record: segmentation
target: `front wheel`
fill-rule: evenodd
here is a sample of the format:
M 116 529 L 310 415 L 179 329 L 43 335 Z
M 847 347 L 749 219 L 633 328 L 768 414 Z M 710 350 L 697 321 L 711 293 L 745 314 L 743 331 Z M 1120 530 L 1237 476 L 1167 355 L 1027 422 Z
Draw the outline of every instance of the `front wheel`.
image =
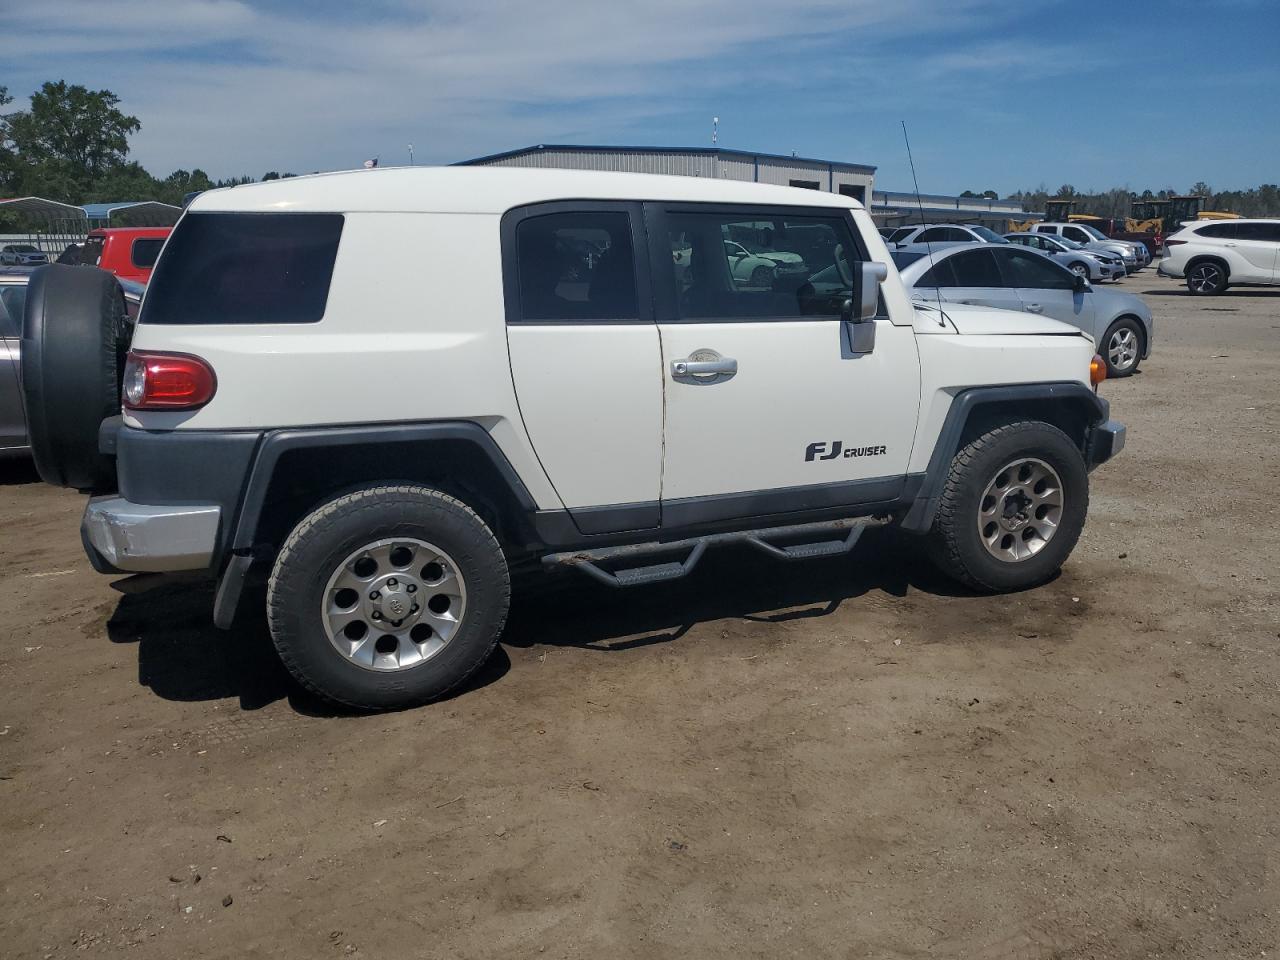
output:
M 1087 280 L 1090 276 L 1089 268 L 1085 263 L 1078 261 L 1071 263 L 1069 269 L 1075 274 L 1082 277 Z
M 931 554 L 942 571 L 973 589 L 996 592 L 1019 590 L 1041 584 L 1055 575 L 1072 551 L 1083 528 L 1088 506 L 1088 474 L 1080 449 L 1059 429 L 1041 421 L 1024 421 L 995 428 L 971 441 L 954 456 L 930 536 Z
M 284 664 L 302 685 L 332 701 L 363 709 L 399 709 L 438 699 L 457 689 L 490 656 L 505 622 L 511 588 L 504 554 L 489 527 L 464 503 L 439 491 L 418 485 L 369 487 L 338 498 L 318 508 L 296 526 L 279 552 L 269 583 L 267 603 L 271 635 Z
M 1141 361 L 1142 343 L 1142 334 L 1138 322 L 1129 318 L 1124 318 L 1113 324 L 1104 335 L 1101 351 L 1106 365 L 1108 378 L 1120 378 L 1129 376 L 1136 372 Z

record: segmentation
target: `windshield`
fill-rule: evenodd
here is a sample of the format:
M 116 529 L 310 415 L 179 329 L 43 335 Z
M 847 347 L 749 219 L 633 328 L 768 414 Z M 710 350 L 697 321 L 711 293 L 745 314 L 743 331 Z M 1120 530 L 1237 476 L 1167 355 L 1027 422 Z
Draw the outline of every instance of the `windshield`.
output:
M 1006 244 L 1010 241 L 991 230 L 983 226 L 973 226 L 969 228 L 986 242 Z
M 23 244 L 19 244 L 17 245 L 11 245 L 5 248 L 10 252 L 27 253 L 34 253 L 39 252 L 34 246 Z
M 1096 240 L 1106 240 L 1109 239 L 1095 227 L 1085 224 L 1077 224 L 1083 230 Z
M 1080 242 L 1069 239 L 1065 237 L 1058 236 L 1052 238 L 1069 249 L 1079 249 L 1084 246 Z

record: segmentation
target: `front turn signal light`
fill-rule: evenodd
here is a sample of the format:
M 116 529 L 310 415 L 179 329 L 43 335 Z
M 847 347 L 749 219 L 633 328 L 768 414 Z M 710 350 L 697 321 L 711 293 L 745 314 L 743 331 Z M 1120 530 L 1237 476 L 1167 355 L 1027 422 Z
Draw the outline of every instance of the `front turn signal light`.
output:
M 1105 363 L 1101 355 L 1095 354 L 1090 363 L 1090 378 L 1091 384 L 1095 387 L 1107 378 L 1107 371 Z

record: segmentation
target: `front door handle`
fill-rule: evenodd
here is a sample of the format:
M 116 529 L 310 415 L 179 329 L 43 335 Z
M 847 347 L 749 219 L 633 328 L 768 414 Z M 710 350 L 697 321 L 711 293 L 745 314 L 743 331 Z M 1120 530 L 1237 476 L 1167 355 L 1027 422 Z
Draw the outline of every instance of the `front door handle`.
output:
M 730 374 L 736 374 L 738 366 L 736 359 L 723 357 L 715 360 L 696 360 L 687 358 L 673 361 L 671 367 L 673 376 L 710 376 Z
M 1038 314 L 1043 312 L 1043 306 L 1037 303 L 1026 304 L 1026 310 Z

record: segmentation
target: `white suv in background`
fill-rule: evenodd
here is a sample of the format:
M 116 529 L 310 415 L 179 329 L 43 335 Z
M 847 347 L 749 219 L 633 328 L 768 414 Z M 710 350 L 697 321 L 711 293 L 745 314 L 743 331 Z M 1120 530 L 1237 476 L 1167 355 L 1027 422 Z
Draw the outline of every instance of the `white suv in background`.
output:
M 1194 295 L 1211 295 L 1223 293 L 1229 285 L 1280 285 L 1280 220 L 1242 220 L 1194 222 L 1185 225 L 1165 240 L 1163 257 L 1158 266 L 1159 275 L 1186 279 L 1188 290 Z

